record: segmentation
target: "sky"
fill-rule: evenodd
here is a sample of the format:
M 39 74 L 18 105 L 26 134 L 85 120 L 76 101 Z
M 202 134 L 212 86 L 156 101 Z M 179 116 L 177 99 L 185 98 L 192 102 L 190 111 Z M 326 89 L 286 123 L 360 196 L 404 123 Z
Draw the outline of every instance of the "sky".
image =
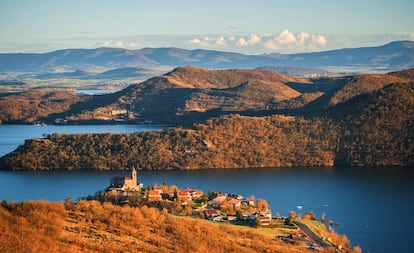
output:
M 397 40 L 414 40 L 414 0 L 293 0 L 210 0 L 206 1 L 192 0 L 61 0 L 0 0 L 0 53 L 13 53 L 17 52 L 40 53 L 69 48 L 84 48 L 113 47 L 133 49 L 148 47 L 176 47 L 190 49 L 206 49 L 237 52 L 249 54 L 309 52 L 353 47 L 376 46 Z

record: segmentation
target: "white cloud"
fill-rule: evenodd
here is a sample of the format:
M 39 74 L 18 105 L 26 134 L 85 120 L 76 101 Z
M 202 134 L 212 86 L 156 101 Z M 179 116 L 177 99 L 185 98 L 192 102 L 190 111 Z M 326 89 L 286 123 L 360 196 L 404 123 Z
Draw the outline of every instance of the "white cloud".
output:
M 304 46 L 307 39 L 308 40 L 310 36 L 310 34 L 305 32 L 301 32 L 297 37 L 297 41 L 300 46 Z
M 216 46 L 221 47 L 227 47 L 228 45 L 227 46 L 227 41 L 225 40 L 223 36 L 219 37 L 215 42 Z
M 239 38 L 236 43 L 236 46 L 242 47 L 247 46 L 249 45 L 247 41 L 243 38 Z
M 249 46 L 253 46 L 261 42 L 262 40 L 263 39 L 259 36 L 255 34 L 251 34 L 249 38 L 250 39 L 246 39 L 242 37 L 239 38 L 236 43 L 236 46 L 243 47 Z
M 314 35 L 307 32 L 301 32 L 296 34 L 291 32 L 287 29 L 286 29 L 275 35 L 267 34 L 259 34 L 251 33 L 250 35 L 242 36 L 237 36 L 231 35 L 227 36 L 221 35 L 211 35 L 202 37 L 202 36 L 191 38 L 184 43 L 193 47 L 211 49 L 222 49 L 224 48 L 237 51 L 243 48 L 243 51 L 261 53 L 264 51 L 271 52 L 269 51 L 290 52 L 301 52 L 321 49 L 327 44 L 327 40 L 325 36 L 321 35 Z
M 269 50 L 280 50 L 297 51 L 301 51 L 314 50 L 322 47 L 327 44 L 327 40 L 325 36 L 321 35 L 312 35 L 306 32 L 302 32 L 296 35 L 288 30 L 286 28 L 276 36 L 268 40 L 264 43 L 264 47 Z
M 255 34 L 251 34 L 250 37 L 250 39 L 248 41 L 249 45 L 255 45 L 261 42 L 262 38 Z
M 280 48 L 277 44 L 275 40 L 273 39 L 271 39 L 266 42 L 264 44 L 265 49 L 266 49 L 274 51 L 279 50 Z
M 279 45 L 280 44 L 284 45 L 284 44 L 288 45 L 291 44 L 296 43 L 296 39 L 294 34 L 290 32 L 286 29 L 279 33 L 279 35 L 275 37 L 275 41 L 277 41 Z
M 106 41 L 102 43 L 99 43 L 99 46 L 109 47 L 116 48 L 136 48 L 140 46 L 139 43 L 133 42 L 114 41 L 113 41 Z
M 226 39 L 222 36 L 216 37 L 217 38 L 211 37 L 205 36 L 205 37 L 201 39 L 197 38 L 192 39 L 186 42 L 190 43 L 188 44 L 196 45 L 202 47 L 213 48 L 215 47 L 220 48 L 224 48 L 228 47 L 228 43 Z
M 200 44 L 201 42 L 201 40 L 197 38 L 195 38 L 191 40 L 188 42 L 191 44 Z
M 207 37 L 206 36 L 203 40 L 196 38 L 193 39 L 188 42 L 191 44 L 196 45 L 204 47 L 209 47 L 210 45 L 209 41 L 208 43 L 209 38 Z
M 123 47 L 124 45 L 125 44 L 121 41 L 106 41 L 102 44 L 106 47 Z

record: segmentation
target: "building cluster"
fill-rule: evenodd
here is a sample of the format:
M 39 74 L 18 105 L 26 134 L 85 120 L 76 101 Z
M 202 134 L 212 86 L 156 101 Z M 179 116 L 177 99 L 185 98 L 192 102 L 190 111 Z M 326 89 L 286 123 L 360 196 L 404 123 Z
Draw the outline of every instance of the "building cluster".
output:
M 115 177 L 111 179 L 110 183 L 105 192 L 127 196 L 131 192 L 141 192 L 148 203 L 159 202 L 165 202 L 177 201 L 183 206 L 189 206 L 191 203 L 194 212 L 203 213 L 205 218 L 215 221 L 233 221 L 239 219 L 247 221 L 256 226 L 259 222 L 261 226 L 270 225 L 272 218 L 271 210 L 266 207 L 259 209 L 257 201 L 252 197 L 246 198 L 238 194 L 229 194 L 209 192 L 209 195 L 203 193 L 203 191 L 195 189 L 169 189 L 164 185 L 151 187 L 144 190 L 142 183 L 137 183 L 137 171 L 133 166 L 131 177 Z
M 264 210 L 258 210 L 256 201 L 254 197 L 246 198 L 241 195 L 237 194 L 226 194 L 218 193 L 215 197 L 208 201 L 207 209 L 204 211 L 206 218 L 211 220 L 218 221 L 224 221 L 228 220 L 230 221 L 240 219 L 248 221 L 253 225 L 257 225 L 258 220 L 262 226 L 270 225 L 272 219 L 272 215 L 271 210 L 266 207 Z
M 158 186 L 154 186 L 153 189 L 148 192 L 147 200 L 150 202 L 160 201 L 165 200 L 172 200 L 176 199 L 182 203 L 182 204 L 186 204 L 188 202 L 196 199 L 200 199 L 203 195 L 204 194 L 201 190 L 191 189 L 188 188 L 175 191 L 165 191 L 164 192 L 163 187 Z

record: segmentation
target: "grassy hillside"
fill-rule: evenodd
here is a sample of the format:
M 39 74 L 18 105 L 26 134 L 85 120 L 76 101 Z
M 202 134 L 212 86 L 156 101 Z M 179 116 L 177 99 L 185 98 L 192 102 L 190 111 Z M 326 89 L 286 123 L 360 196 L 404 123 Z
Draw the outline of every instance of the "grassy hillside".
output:
M 147 122 L 160 123 L 174 125 L 189 125 L 209 118 L 223 115 L 234 114 L 262 116 L 271 114 L 306 115 L 317 113 L 362 94 L 373 92 L 387 85 L 397 82 L 401 83 L 414 81 L 413 69 L 387 74 L 373 74 L 350 77 L 307 79 L 286 76 L 268 71 L 235 69 L 231 70 L 208 70 L 195 67 L 180 67 L 164 75 L 152 78 L 140 83 L 133 84 L 121 91 L 115 93 L 98 96 L 83 96 L 71 93 L 38 91 L 27 92 L 0 97 L 0 119 L 2 123 L 11 123 L 15 122 L 30 123 L 40 119 L 46 122 L 52 122 L 57 118 L 64 118 L 71 122 L 94 121 L 98 120 L 108 122 L 121 119 L 131 122 Z M 120 111 L 124 113 L 114 113 Z
M 149 79 L 145 82 L 134 84 L 119 92 L 100 96 L 92 96 L 88 97 L 72 94 L 73 100 L 66 100 L 66 108 L 56 110 L 53 105 L 42 110 L 32 110 L 27 112 L 13 108 L 11 100 L 18 100 L 27 107 L 36 108 L 37 104 L 32 104 L 33 96 L 29 93 L 21 93 L 0 98 L 0 103 L 8 104 L 12 106 L 2 108 L 3 112 L 0 117 L 3 123 L 10 123 L 15 121 L 30 123 L 35 119 L 43 118 L 50 122 L 57 118 L 65 118 L 70 121 L 101 120 L 110 121 L 119 117 L 140 122 L 148 120 L 159 123 L 177 124 L 181 121 L 180 116 L 189 115 L 194 112 L 202 113 L 217 110 L 237 112 L 248 110 L 259 111 L 280 108 L 280 103 L 292 99 L 300 97 L 302 93 L 288 86 L 289 83 L 310 84 L 309 80 L 291 77 L 266 71 L 252 70 L 208 70 L 195 67 L 180 67 L 162 76 Z M 128 115 L 114 115 L 112 111 L 121 110 L 128 110 Z M 7 115 L 13 113 L 13 118 Z
M 290 77 L 266 71 L 250 70 L 209 70 L 193 67 L 181 67 L 160 77 L 152 78 L 142 83 L 133 85 L 120 92 L 112 95 L 116 99 L 114 103 L 79 114 L 70 119 L 83 119 L 100 115 L 108 115 L 113 108 L 122 108 L 134 111 L 137 119 L 141 121 L 150 120 L 154 122 L 174 124 L 180 121 L 180 117 L 195 112 L 203 113 L 218 109 L 224 111 L 241 112 L 247 110 L 253 110 L 257 111 L 276 108 L 279 102 L 299 97 L 301 93 L 288 86 L 289 82 L 309 83 L 309 80 Z M 96 100 L 101 99 L 97 96 Z
M 264 235 L 251 228 L 240 228 L 229 225 L 221 225 L 203 220 L 173 216 L 153 208 L 143 207 L 137 208 L 113 206 L 107 203 L 101 203 L 94 201 L 82 201 L 75 203 L 68 201 L 64 203 L 51 203 L 40 201 L 7 204 L 3 202 L 0 206 L 0 252 L 7 252 L 116 252 L 155 252 L 159 253 L 176 252 L 236 252 L 240 253 L 257 252 L 314 252 L 303 245 L 291 245 Z

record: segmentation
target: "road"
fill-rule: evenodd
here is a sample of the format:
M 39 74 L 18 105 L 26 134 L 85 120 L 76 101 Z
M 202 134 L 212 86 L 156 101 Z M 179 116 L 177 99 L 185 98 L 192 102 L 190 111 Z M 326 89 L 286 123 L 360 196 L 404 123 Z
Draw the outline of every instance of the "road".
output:
M 294 222 L 298 227 L 302 229 L 304 233 L 317 243 L 323 248 L 328 248 L 333 247 L 332 245 L 323 240 L 309 229 L 309 227 L 299 221 L 294 221 Z

